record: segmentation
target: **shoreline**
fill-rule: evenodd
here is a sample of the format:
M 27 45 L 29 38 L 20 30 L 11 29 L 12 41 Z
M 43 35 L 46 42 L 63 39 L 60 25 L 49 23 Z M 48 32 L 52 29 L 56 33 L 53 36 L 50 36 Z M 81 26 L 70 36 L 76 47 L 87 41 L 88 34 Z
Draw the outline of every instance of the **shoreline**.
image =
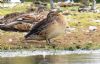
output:
M 0 56 L 1 58 L 8 57 L 25 57 L 30 56 L 43 55 L 44 58 L 46 55 L 61 55 L 74 54 L 100 54 L 100 49 L 97 50 L 76 50 L 72 51 L 66 50 L 37 50 L 33 51 L 29 50 L 25 50 L 13 51 L 0 51 Z

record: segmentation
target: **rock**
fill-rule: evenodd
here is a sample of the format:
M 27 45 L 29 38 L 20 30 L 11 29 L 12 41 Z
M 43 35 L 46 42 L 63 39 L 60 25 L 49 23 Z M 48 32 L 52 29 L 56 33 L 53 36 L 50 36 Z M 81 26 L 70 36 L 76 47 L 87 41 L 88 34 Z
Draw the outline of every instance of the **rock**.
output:
M 96 26 L 89 26 L 89 31 L 94 31 L 98 28 Z
M 66 29 L 66 33 L 67 32 L 75 31 L 77 29 L 73 27 L 70 27 Z
M 5 16 L 0 16 L 0 20 L 1 19 Z
M 95 10 L 92 12 L 96 13 L 100 13 L 100 10 Z
M 100 23 L 100 20 L 96 20 L 94 19 L 92 20 L 91 21 L 91 22 L 95 22 Z
M 13 40 L 11 38 L 7 41 L 12 42 Z

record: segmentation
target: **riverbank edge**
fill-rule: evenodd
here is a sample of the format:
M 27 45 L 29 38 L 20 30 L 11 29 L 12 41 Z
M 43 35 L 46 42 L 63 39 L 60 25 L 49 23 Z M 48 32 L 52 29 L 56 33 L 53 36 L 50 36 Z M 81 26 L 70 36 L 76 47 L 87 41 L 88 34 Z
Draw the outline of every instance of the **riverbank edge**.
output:
M 15 50 L 17 51 L 13 50 L 10 50 L 6 51 L 8 50 L 4 51 L 0 51 L 0 57 L 23 57 L 30 56 L 43 55 L 45 57 L 47 55 L 61 55 L 74 54 L 100 54 L 100 49 L 96 50 L 76 50 L 72 51 L 68 50 Z

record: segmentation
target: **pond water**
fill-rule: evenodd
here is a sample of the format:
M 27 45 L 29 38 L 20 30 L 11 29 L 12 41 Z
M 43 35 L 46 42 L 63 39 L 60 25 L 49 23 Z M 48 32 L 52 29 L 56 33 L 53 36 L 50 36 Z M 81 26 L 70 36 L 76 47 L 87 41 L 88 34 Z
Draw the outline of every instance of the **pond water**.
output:
M 19 57 L 0 57 L 0 64 L 100 64 L 100 54 L 68 54 L 64 55 L 45 55 L 47 56 L 39 55 L 33 56 Z

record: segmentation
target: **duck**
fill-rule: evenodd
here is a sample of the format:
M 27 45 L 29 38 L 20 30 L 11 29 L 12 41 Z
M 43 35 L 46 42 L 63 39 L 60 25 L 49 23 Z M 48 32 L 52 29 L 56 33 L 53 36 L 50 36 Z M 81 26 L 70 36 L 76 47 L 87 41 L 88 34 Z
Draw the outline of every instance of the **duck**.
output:
M 69 26 L 67 21 L 65 20 L 67 20 L 65 16 L 58 11 L 50 11 L 45 19 L 44 19 L 38 23 L 34 26 L 32 28 L 28 33 L 24 36 L 26 40 L 46 40 L 47 44 L 51 44 L 51 39 L 52 39 L 58 36 L 65 34 L 66 27 L 68 27 Z
M 33 12 L 28 13 L 26 12 L 22 13 L 18 12 L 11 13 L 4 16 L 4 18 L 0 19 L 0 28 L 1 30 L 10 31 L 15 31 L 24 32 L 28 32 L 32 27 L 34 25 L 39 22 L 43 19 L 46 18 L 48 11 L 43 8 L 45 7 L 39 7 Z

